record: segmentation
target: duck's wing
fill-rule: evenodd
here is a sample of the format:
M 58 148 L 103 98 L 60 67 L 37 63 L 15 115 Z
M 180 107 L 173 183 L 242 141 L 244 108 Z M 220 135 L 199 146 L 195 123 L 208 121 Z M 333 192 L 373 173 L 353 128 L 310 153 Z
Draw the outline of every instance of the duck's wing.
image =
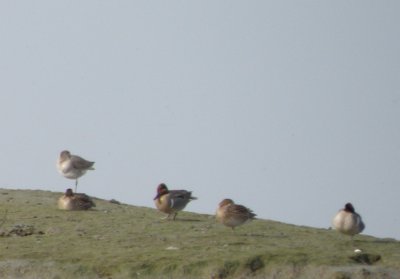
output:
M 192 196 L 192 192 L 191 191 L 183 190 L 170 190 L 169 193 L 170 194 L 172 198 L 181 199 L 194 200 L 198 198 Z
M 233 204 L 233 205 L 228 206 L 226 210 L 227 215 L 235 217 L 243 218 L 248 219 L 252 219 L 257 215 L 253 213 L 253 211 L 246 207 L 242 205 Z
M 89 209 L 90 207 L 94 207 L 96 206 L 94 202 L 88 195 L 81 193 L 79 194 L 74 194 L 75 199 L 78 200 L 81 205 L 86 205 Z
M 365 229 L 365 225 L 363 221 L 362 220 L 361 216 L 359 214 L 355 214 L 357 215 L 358 234 L 359 233 L 360 233 Z
M 177 210 L 181 210 L 192 200 L 198 199 L 196 197 L 192 197 L 191 192 L 184 190 L 172 190 L 170 191 L 169 192 L 170 204 L 171 208 L 173 208 Z

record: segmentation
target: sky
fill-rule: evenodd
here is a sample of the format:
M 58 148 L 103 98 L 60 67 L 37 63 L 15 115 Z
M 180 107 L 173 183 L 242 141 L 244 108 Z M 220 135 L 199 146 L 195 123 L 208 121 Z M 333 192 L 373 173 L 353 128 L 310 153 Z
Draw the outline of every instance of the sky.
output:
M 75 183 L 59 175 L 55 165 L 60 152 L 66 150 L 95 162 L 95 169 L 79 179 L 79 192 L 105 199 L 115 199 L 132 205 L 152 207 L 157 185 L 163 181 L 172 189 L 189 189 L 198 199 L 187 206 L 186 211 L 213 214 L 222 199 L 229 198 L 252 209 L 259 218 L 319 228 L 329 228 L 334 215 L 347 202 L 351 202 L 366 224 L 365 234 L 400 239 L 400 124 L 400 22 L 398 1 L 100 1 L 0 1 L 0 122 L 1 132 L 0 187 L 12 189 L 36 189 L 63 192 Z

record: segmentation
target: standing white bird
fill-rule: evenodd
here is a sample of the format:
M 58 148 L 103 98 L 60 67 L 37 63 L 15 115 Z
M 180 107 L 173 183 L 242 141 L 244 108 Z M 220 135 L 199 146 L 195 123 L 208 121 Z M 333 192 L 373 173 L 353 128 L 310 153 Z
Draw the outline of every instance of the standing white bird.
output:
M 334 217 L 332 221 L 333 227 L 338 231 L 344 234 L 351 236 L 353 242 L 353 236 L 360 233 L 364 230 L 365 226 L 360 215 L 356 213 L 354 208 L 351 203 L 346 203 L 344 208 L 339 211 Z
M 61 152 L 57 162 L 57 168 L 60 173 L 65 177 L 69 179 L 75 179 L 75 192 L 77 192 L 78 178 L 84 175 L 87 170 L 94 170 L 93 166 L 95 162 L 88 161 L 76 155 L 72 155 L 69 151 L 65 150 Z

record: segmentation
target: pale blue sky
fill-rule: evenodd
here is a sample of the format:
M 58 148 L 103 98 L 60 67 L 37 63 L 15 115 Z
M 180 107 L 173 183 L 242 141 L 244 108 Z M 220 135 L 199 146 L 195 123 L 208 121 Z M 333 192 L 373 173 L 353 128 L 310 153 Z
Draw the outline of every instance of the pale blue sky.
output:
M 220 200 L 230 198 L 251 208 L 262 218 L 302 225 L 328 228 L 334 214 L 350 200 L 366 222 L 365 234 L 400 239 L 399 201 L 400 187 L 400 16 L 400 3 L 395 1 L 56 1 L 0 1 L 0 99 L 2 138 L 0 187 L 62 191 L 74 184 L 58 174 L 55 163 L 60 151 L 66 149 L 96 162 L 96 170 L 81 178 L 79 191 L 105 199 L 114 198 L 128 204 L 153 207 L 156 186 L 163 181 L 170 187 L 190 190 L 200 199 L 187 206 L 188 211 L 213 214 Z

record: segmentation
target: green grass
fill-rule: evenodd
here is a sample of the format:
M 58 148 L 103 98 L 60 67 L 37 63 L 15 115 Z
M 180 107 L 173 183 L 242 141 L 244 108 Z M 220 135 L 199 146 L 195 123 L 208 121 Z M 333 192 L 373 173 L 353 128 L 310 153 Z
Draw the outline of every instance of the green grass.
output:
M 176 221 L 162 220 L 163 214 L 154 209 L 127 205 L 118 205 L 102 200 L 95 200 L 97 206 L 95 210 L 70 212 L 57 210 L 56 203 L 61 193 L 38 191 L 0 189 L 0 216 L 7 212 L 6 218 L 0 229 L 0 278 L 179 278 L 329 278 L 338 279 L 361 278 L 400 278 L 400 242 L 389 239 L 382 239 L 361 235 L 355 237 L 355 244 L 367 256 L 381 256 L 380 260 L 370 265 L 353 259 L 355 255 L 349 238 L 341 235 L 335 231 L 297 226 L 266 220 L 256 220 L 233 231 L 216 223 L 213 216 L 184 212 L 179 214 Z M 17 227 L 27 231 L 28 236 L 19 236 L 11 232 Z

